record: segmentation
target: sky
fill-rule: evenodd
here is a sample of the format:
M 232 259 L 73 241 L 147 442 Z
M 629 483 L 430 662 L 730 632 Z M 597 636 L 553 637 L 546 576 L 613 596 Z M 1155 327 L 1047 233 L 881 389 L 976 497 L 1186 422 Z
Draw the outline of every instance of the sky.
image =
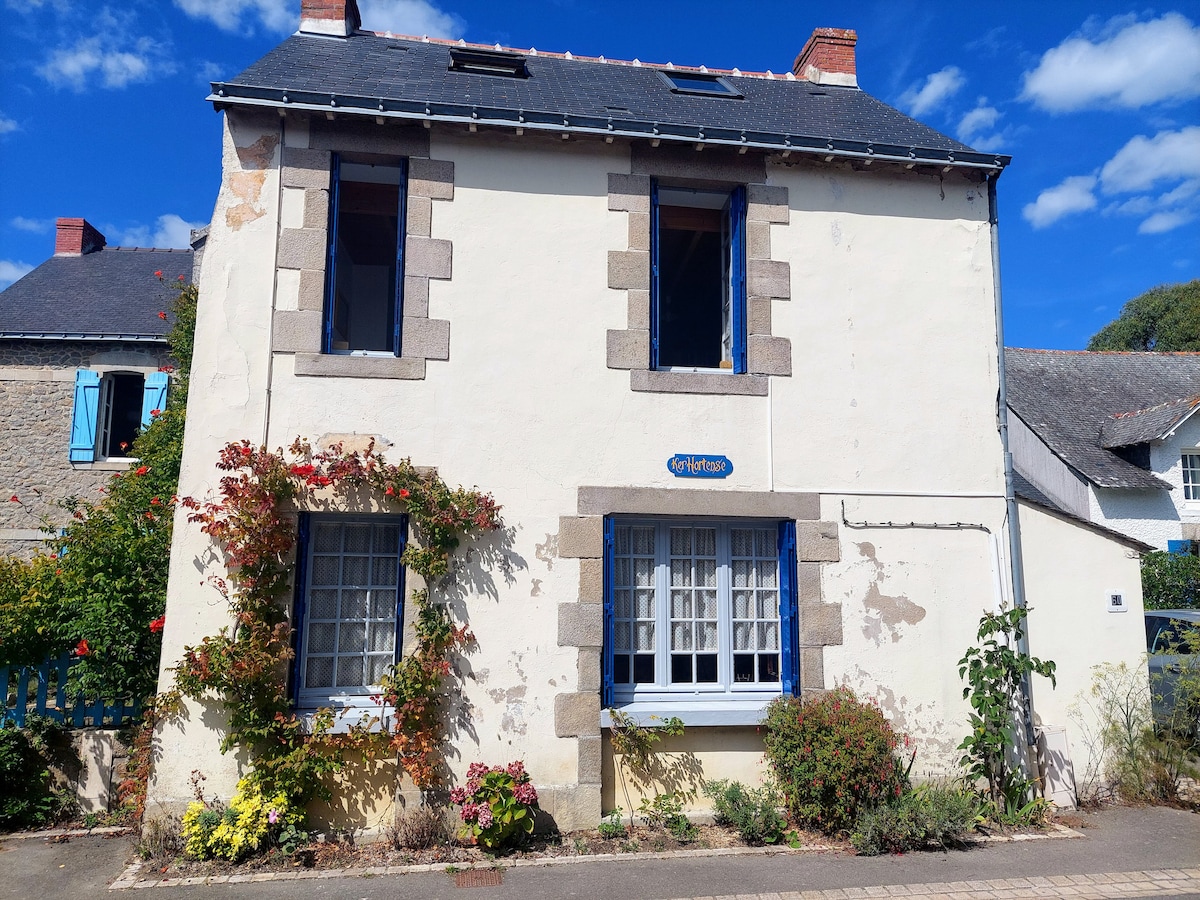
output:
M 977 149 L 1013 155 L 999 182 L 1001 268 L 1006 345 L 1077 350 L 1130 299 L 1155 285 L 1200 279 L 1200 0 L 1181 0 L 1162 7 L 1071 0 L 974 4 L 941 0 L 869 0 L 840 7 L 783 0 L 746 0 L 733 4 L 699 0 L 547 0 L 543 3 L 483 0 L 358 0 L 365 29 L 622 59 L 785 73 L 814 27 L 855 28 L 859 85 L 867 92 Z M 8 87 L 0 98 L 0 290 L 52 254 L 54 218 L 83 216 L 106 235 L 109 246 L 180 247 L 211 215 L 220 177 L 220 117 L 205 100 L 211 81 L 233 77 L 297 28 L 300 0 L 0 0 L 0 76 Z

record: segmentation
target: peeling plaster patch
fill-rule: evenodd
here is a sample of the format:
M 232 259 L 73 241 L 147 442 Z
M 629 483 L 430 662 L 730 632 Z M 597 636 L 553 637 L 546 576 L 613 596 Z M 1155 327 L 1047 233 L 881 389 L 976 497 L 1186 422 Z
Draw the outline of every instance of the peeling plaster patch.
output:
M 471 676 L 479 684 L 486 684 L 491 670 L 485 668 L 473 672 Z
M 527 724 L 525 718 L 525 697 L 527 690 L 526 685 L 517 685 L 506 690 L 494 689 L 487 692 L 489 697 L 497 704 L 504 703 L 504 710 L 501 716 L 501 727 L 504 732 L 523 735 L 527 733 Z
M 233 195 L 241 201 L 226 210 L 226 224 L 234 231 L 262 216 L 265 210 L 257 205 L 265 182 L 266 171 L 249 171 L 232 173 L 227 182 Z
M 548 570 L 552 570 L 553 566 L 553 561 L 557 554 L 557 534 L 553 535 L 547 533 L 545 543 L 535 544 L 535 557 L 546 564 Z
M 862 602 L 866 611 L 862 631 L 865 637 L 879 646 L 883 641 L 883 633 L 885 628 L 892 642 L 898 642 L 903 635 L 901 624 L 915 625 L 925 618 L 926 610 L 903 595 L 886 595 L 880 590 L 879 582 L 887 577 L 886 570 L 876 557 L 876 548 L 872 542 L 862 542 L 856 544 L 862 557 L 868 560 L 874 569 L 874 575 Z
M 923 767 L 918 774 L 936 777 L 955 773 L 958 754 L 958 740 L 947 732 L 946 725 L 934 704 L 919 703 L 911 706 L 906 697 L 897 697 L 894 690 L 878 682 L 871 673 L 856 665 L 853 673 L 841 678 L 840 685 L 849 687 L 861 698 L 874 697 L 887 719 L 897 731 L 910 737 L 916 745 Z
M 251 145 L 244 147 L 234 146 L 242 169 L 267 169 L 271 164 L 279 138 L 277 134 L 271 133 L 262 136 Z
M 541 579 L 532 579 L 532 588 L 530 594 L 531 597 L 537 597 L 542 593 L 541 589 L 542 581 Z

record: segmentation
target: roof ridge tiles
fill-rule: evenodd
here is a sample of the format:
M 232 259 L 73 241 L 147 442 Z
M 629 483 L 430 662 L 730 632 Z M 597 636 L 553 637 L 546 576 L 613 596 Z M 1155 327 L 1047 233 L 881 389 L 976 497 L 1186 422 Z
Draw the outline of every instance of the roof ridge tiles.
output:
M 1113 420 L 1130 419 L 1176 406 L 1185 405 L 1193 407 L 1200 404 L 1200 393 L 1167 401 L 1151 406 L 1130 411 L 1110 414 L 1108 418 Z
M 786 75 L 770 72 L 748 72 L 735 67 L 729 69 L 709 67 L 704 65 L 690 66 L 668 63 L 655 63 L 638 60 L 626 60 L 610 58 L 605 56 L 585 56 L 573 54 L 569 51 L 557 52 L 531 48 L 526 49 L 492 44 L 468 42 L 457 40 L 400 34 L 400 33 L 360 30 L 360 34 L 384 38 L 457 47 L 464 47 L 521 54 L 533 57 L 548 57 L 573 61 L 632 67 L 645 67 L 670 71 L 678 71 L 756 78 L 767 80 L 796 80 L 790 71 Z
M 1133 356 L 1156 357 L 1200 357 L 1200 351 L 1141 351 L 1093 350 L 1076 350 L 1045 348 L 1006 347 L 1005 350 L 1026 353 L 1030 353 L 1091 356 Z

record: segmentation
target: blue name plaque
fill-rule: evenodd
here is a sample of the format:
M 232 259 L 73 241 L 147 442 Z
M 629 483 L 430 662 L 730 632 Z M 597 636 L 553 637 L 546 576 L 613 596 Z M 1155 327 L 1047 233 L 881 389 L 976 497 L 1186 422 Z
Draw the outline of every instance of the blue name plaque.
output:
M 677 477 L 700 478 L 726 478 L 733 472 L 734 466 L 728 458 L 722 455 L 680 454 L 676 454 L 667 461 L 667 467 L 670 472 Z

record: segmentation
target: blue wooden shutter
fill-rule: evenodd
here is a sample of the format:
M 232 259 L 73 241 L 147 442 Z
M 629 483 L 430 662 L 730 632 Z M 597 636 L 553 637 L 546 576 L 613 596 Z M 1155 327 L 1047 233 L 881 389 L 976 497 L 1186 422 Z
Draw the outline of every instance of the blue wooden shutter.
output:
M 155 410 L 161 411 L 165 409 L 169 378 L 165 372 L 155 372 L 146 376 L 144 384 L 141 422 L 142 428 L 148 428 L 151 423 L 153 417 L 151 413 Z
M 74 462 L 93 462 L 95 458 L 95 448 L 97 437 L 97 425 L 101 376 L 96 372 L 84 369 L 77 369 L 75 378 L 74 399 L 69 454 L 69 461 Z
M 402 355 L 402 326 L 404 291 L 404 256 L 406 237 L 408 160 L 403 158 L 400 162 L 400 182 L 398 190 L 398 227 L 396 257 L 396 277 L 393 346 L 394 355 L 398 357 Z
M 301 665 L 303 652 L 302 645 L 306 607 L 307 569 L 310 534 L 310 513 L 301 512 L 298 519 L 295 571 L 295 591 L 291 621 L 292 631 L 292 647 L 294 654 L 291 667 L 291 681 L 289 693 L 294 706 L 297 702 L 302 679 Z
M 796 528 L 794 520 L 780 521 L 778 531 L 780 592 L 781 670 L 782 690 L 785 695 L 800 695 L 799 662 L 798 615 Z
M 659 255 L 659 215 L 658 184 L 656 179 L 651 179 L 650 210 L 650 369 L 659 368 L 660 312 Z
M 328 258 L 326 270 L 326 284 L 322 347 L 323 353 L 330 353 L 332 349 L 332 326 L 334 314 L 334 300 L 336 292 L 336 254 L 338 242 L 340 185 L 340 156 L 334 152 L 332 159 L 328 245 Z
M 611 708 L 614 704 L 614 604 L 613 589 L 614 523 L 611 517 L 605 517 L 603 527 L 604 551 L 602 572 L 603 582 L 603 634 L 601 708 Z
M 1189 540 L 1168 540 L 1168 553 L 1174 555 L 1186 556 L 1187 555 L 1192 555 L 1193 542 Z
M 747 301 L 746 278 L 746 187 L 739 186 L 733 190 L 730 201 L 731 255 L 731 280 L 732 346 L 734 373 L 741 374 L 747 373 Z

